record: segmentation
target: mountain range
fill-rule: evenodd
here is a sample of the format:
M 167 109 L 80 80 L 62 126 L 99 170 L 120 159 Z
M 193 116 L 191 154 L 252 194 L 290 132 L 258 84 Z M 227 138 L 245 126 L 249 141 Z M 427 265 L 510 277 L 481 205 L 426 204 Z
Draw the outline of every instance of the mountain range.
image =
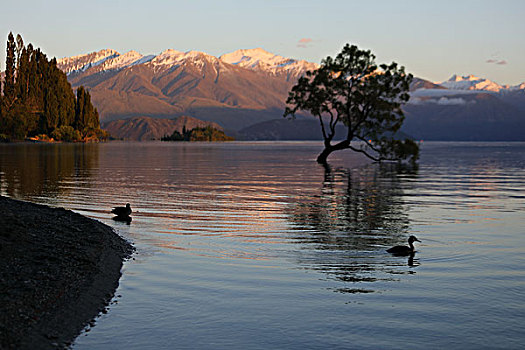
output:
M 94 104 L 98 109 L 103 127 L 112 121 L 141 117 L 171 119 L 182 116 L 189 116 L 205 121 L 214 122 L 239 139 L 320 139 L 319 123 L 311 117 L 300 115 L 294 126 L 282 117 L 288 92 L 300 76 L 319 67 L 315 63 L 283 57 L 258 48 L 232 52 L 218 57 L 195 51 L 184 52 L 168 49 L 157 55 L 143 55 L 133 50 L 123 54 L 110 49 L 57 60 L 58 67 L 66 73 L 73 87 L 83 85 L 89 89 Z M 462 76 L 454 75 L 448 80 L 436 83 L 416 77 L 411 88 L 411 100 L 404 108 L 407 117 L 402 130 L 417 139 L 436 140 L 525 140 L 525 83 L 515 86 L 503 86 L 489 80 L 470 75 Z M 136 139 L 138 134 L 123 122 L 113 123 L 112 132 L 117 134 L 115 125 L 128 131 L 129 138 Z

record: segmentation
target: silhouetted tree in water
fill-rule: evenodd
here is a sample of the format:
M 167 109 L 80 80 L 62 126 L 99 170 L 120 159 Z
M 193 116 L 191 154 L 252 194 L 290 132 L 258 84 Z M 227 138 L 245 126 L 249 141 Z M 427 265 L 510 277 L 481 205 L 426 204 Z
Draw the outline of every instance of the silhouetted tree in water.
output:
M 400 107 L 409 100 L 409 86 L 412 79 L 412 74 L 406 74 L 403 67 L 399 67 L 396 63 L 376 65 L 374 55 L 369 51 L 360 50 L 357 46 L 347 44 L 335 58 L 329 56 L 323 60 L 319 69 L 307 72 L 292 89 L 286 102 L 290 107 L 286 108 L 284 116 L 294 116 L 299 110 L 310 113 L 319 119 L 324 140 L 324 149 L 317 159 L 318 163 L 326 163 L 329 155 L 336 150 L 349 149 L 361 153 L 375 161 L 409 159 L 413 161 L 417 160 L 419 153 L 418 145 L 410 139 L 398 140 L 396 134 L 405 119 Z M 348 128 L 344 140 L 332 144 L 338 123 L 342 123 Z M 351 144 L 354 140 L 361 141 L 358 145 Z

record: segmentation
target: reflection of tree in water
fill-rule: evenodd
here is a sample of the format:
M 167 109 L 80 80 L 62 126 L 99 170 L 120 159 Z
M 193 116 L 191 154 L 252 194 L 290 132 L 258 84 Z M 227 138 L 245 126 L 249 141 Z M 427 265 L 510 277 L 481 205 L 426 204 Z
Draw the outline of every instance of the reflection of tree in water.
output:
M 403 187 L 410 183 L 404 180 L 414 176 L 416 169 L 408 169 L 397 164 L 386 164 L 354 169 L 339 168 L 335 169 L 325 166 L 324 180 L 320 194 L 294 206 L 290 211 L 290 220 L 297 231 L 298 235 L 294 237 L 305 249 L 301 250 L 300 263 L 308 268 L 321 271 L 340 281 L 354 283 L 351 288 L 344 287 L 336 289 L 341 292 L 350 292 L 357 293 L 374 291 L 363 287 L 363 282 L 372 282 L 391 279 L 393 274 L 402 272 L 395 270 L 395 265 L 407 265 L 407 259 L 394 259 L 389 255 L 384 253 L 385 247 L 399 243 L 408 236 L 409 226 L 409 219 L 403 199 Z M 417 266 L 417 259 L 413 259 L 412 264 Z
M 0 193 L 16 198 L 29 198 L 45 193 L 58 193 L 64 190 L 64 186 L 60 186 L 62 181 L 74 177 L 83 173 L 83 177 L 93 168 L 98 166 L 98 145 L 94 144 L 9 144 L 0 146 Z

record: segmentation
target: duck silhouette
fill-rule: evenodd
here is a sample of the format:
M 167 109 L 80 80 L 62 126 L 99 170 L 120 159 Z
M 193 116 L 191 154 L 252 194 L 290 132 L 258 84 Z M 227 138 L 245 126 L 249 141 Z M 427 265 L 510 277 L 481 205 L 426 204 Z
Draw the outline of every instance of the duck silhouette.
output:
M 125 207 L 114 207 L 111 211 L 111 213 L 113 213 L 118 217 L 123 217 L 123 218 L 131 216 L 132 210 L 129 203 L 127 203 Z
M 413 243 L 414 241 L 421 242 L 418 238 L 412 235 L 408 238 L 408 242 L 409 246 L 402 246 L 400 245 L 387 249 L 387 253 L 388 252 L 394 255 L 408 256 L 409 255 L 414 254 L 415 250 Z

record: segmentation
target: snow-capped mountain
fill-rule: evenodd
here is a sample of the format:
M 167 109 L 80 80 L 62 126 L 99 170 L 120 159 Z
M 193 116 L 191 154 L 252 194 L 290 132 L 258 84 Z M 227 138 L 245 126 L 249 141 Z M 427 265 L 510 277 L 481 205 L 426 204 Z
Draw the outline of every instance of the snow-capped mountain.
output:
M 153 59 L 148 63 L 156 68 L 171 68 L 175 66 L 179 66 L 187 62 L 203 66 L 207 62 L 215 64 L 219 61 L 215 56 L 209 55 L 205 53 L 197 51 L 193 51 L 183 52 L 171 49 L 169 49 L 162 52 L 158 55 L 153 57 Z
M 113 120 L 120 120 L 140 116 L 159 118 L 172 118 L 185 115 L 217 123 L 227 130 L 238 132 L 247 138 L 274 137 L 290 137 L 290 123 L 284 123 L 282 117 L 288 93 L 299 77 L 307 71 L 318 68 L 317 64 L 276 55 L 259 48 L 246 50 L 238 50 L 218 57 L 196 51 L 185 52 L 169 49 L 155 55 L 145 56 L 133 50 L 123 54 L 110 49 L 58 60 L 58 66 L 68 74 L 68 79 L 73 87 L 83 85 L 88 88 L 104 125 Z M 489 80 L 470 75 L 464 76 L 455 75 L 449 80 L 437 83 L 417 78 L 412 82 L 410 102 L 404 107 L 407 117 L 404 130 L 416 138 L 440 140 L 525 140 L 521 131 L 525 126 L 525 83 L 515 86 L 503 86 Z M 318 123 L 311 123 L 308 132 L 300 128 L 292 131 L 293 139 L 299 139 L 305 135 L 315 135 L 318 130 Z
M 57 62 L 57 66 L 63 71 L 68 74 L 74 71 L 81 71 L 98 65 L 102 63 L 108 59 L 113 58 L 120 56 L 120 53 L 114 50 L 110 49 L 104 49 L 97 52 L 58 59 Z
M 143 55 L 135 51 L 130 51 L 123 54 L 104 60 L 99 66 L 101 70 L 108 70 L 119 69 L 133 66 L 134 65 L 140 64 L 148 62 L 156 56 L 151 55 L 147 56 L 143 56 Z
M 295 79 L 303 75 L 306 71 L 317 69 L 320 65 L 302 60 L 297 60 L 273 54 L 261 48 L 257 48 L 255 49 L 243 49 L 219 56 L 222 61 L 248 69 L 267 72 L 275 75 L 285 73 L 288 79 Z
M 507 90 L 512 91 L 521 90 L 525 90 L 525 82 L 524 82 L 520 84 L 519 85 L 507 87 Z
M 449 80 L 441 82 L 432 83 L 423 79 L 415 78 L 411 88 L 411 98 L 408 104 L 427 104 L 431 103 L 442 104 L 461 104 L 465 105 L 467 101 L 474 104 L 476 100 L 469 100 L 469 96 L 485 96 L 482 94 L 489 94 L 496 97 L 502 101 L 520 109 L 525 109 L 525 82 L 514 86 L 506 85 L 500 85 L 492 81 L 472 75 L 463 76 L 453 75 Z
M 519 90 L 525 88 L 525 83 L 516 86 L 500 85 L 490 80 L 470 75 L 464 76 L 454 75 L 448 80 L 434 83 L 439 85 L 448 89 L 455 90 L 475 90 L 484 91 L 499 92 L 505 90 Z
M 252 60 L 254 64 L 246 65 L 228 61 L 202 52 L 194 51 L 183 52 L 170 49 L 153 56 L 145 56 L 134 51 L 121 54 L 113 50 L 104 50 L 86 55 L 62 59 L 57 62 L 59 67 L 68 73 L 68 78 L 73 87 L 84 85 L 90 91 L 94 104 L 98 109 L 102 122 L 134 116 L 173 117 L 186 114 L 200 119 L 215 118 L 226 128 L 237 129 L 249 125 L 255 115 L 260 120 L 282 117 L 282 113 L 288 93 L 298 77 L 308 69 L 317 66 L 305 61 L 297 61 L 257 50 L 258 55 L 256 64 L 253 56 L 248 57 L 249 50 L 244 53 L 245 61 Z
M 284 75 L 288 81 L 294 80 L 301 76 L 308 70 L 314 70 L 318 68 L 318 64 L 284 57 L 266 51 L 260 48 L 254 49 L 240 50 L 217 57 L 202 52 L 194 51 L 183 52 L 172 49 L 168 49 L 157 55 L 151 55 L 145 56 L 135 51 L 130 51 L 123 54 L 111 49 L 106 49 L 88 54 L 59 59 L 56 64 L 67 74 L 83 72 L 89 69 L 93 69 L 98 72 L 103 71 L 118 70 L 145 63 L 153 66 L 156 70 L 178 66 L 188 61 L 212 62 L 214 64 L 224 63 L 251 70 L 274 75 Z
M 180 61 L 179 60 L 182 55 L 184 55 L 184 52 L 179 51 L 171 49 L 167 49 L 156 56 L 150 61 L 152 65 L 157 66 L 170 66 L 175 64 Z
M 275 76 L 283 76 L 289 81 L 293 81 L 305 74 L 306 71 L 318 69 L 319 65 L 315 63 L 285 57 L 271 53 L 261 48 L 242 49 L 216 57 L 203 52 L 193 51 L 183 52 L 172 49 L 168 49 L 157 55 L 149 55 L 145 56 L 135 51 L 130 51 L 123 54 L 111 49 L 106 49 L 87 54 L 64 58 L 57 60 L 57 66 L 67 74 L 83 72 L 89 69 L 95 72 L 118 70 L 141 64 L 147 64 L 153 66 L 157 70 L 167 69 L 184 64 L 185 62 L 192 61 L 195 65 L 199 60 L 202 66 L 205 61 L 216 65 L 224 63 L 254 71 L 269 74 Z M 497 92 L 525 90 L 525 82 L 515 86 L 501 85 L 488 79 L 482 78 L 472 75 L 455 75 L 448 80 L 432 83 L 438 86 L 450 90 L 466 91 L 467 90 Z M 222 64 L 223 69 L 227 68 Z
M 421 79 L 415 79 L 410 93 L 411 97 L 408 103 L 404 108 L 406 118 L 402 130 L 407 133 L 421 139 L 430 140 L 460 140 L 521 141 L 525 139 L 521 131 L 525 129 L 525 84 L 514 86 L 503 86 L 489 80 L 470 75 L 466 76 L 453 75 L 451 79 L 434 84 Z
M 107 49 L 88 54 L 64 58 L 57 60 L 57 66 L 67 74 L 85 71 L 89 69 L 95 70 L 99 72 L 101 71 L 116 70 L 151 61 L 155 56 L 153 55 L 145 56 L 133 50 L 123 54 L 111 49 Z

